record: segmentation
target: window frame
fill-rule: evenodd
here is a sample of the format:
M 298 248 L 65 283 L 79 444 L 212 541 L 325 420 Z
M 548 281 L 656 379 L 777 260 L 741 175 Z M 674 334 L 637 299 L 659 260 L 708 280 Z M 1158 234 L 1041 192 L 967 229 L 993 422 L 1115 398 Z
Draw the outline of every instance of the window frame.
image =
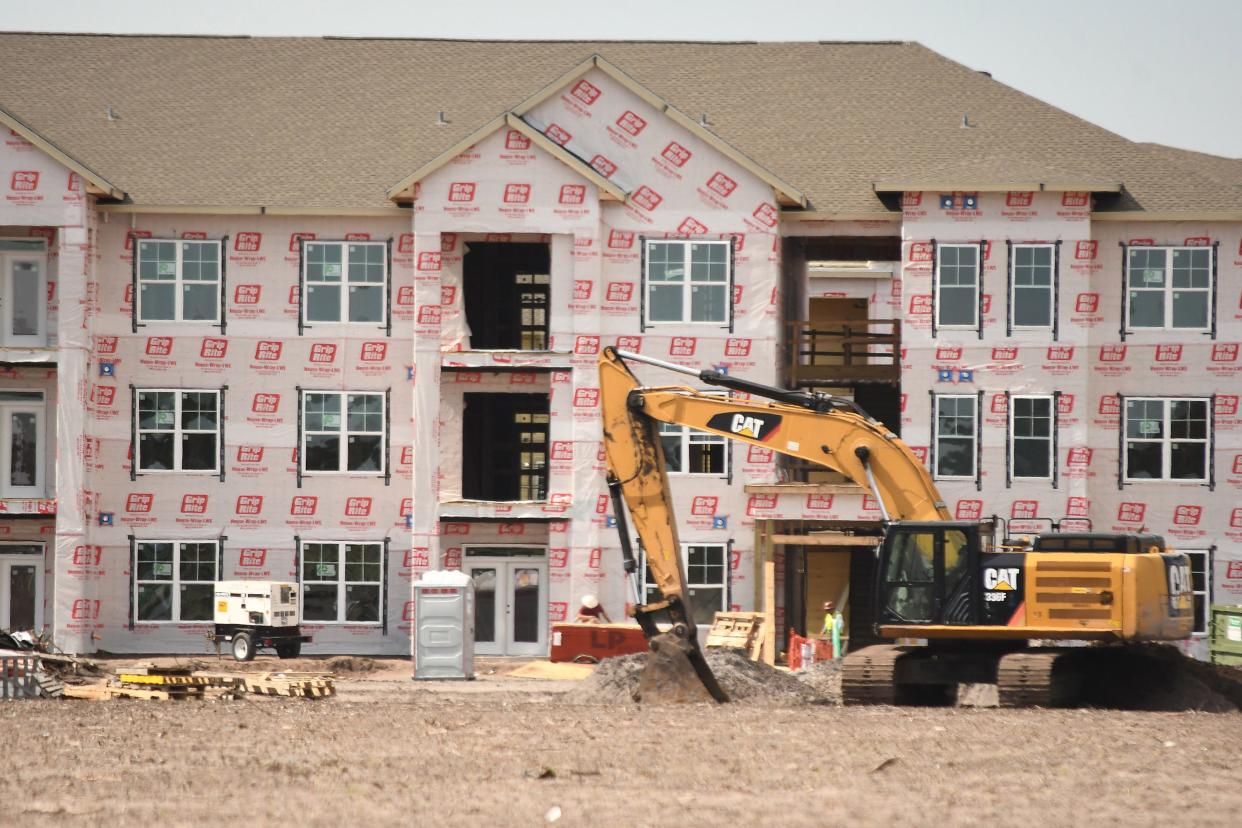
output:
M 1122 445 L 1121 458 L 1121 472 L 1123 484 L 1144 483 L 1158 483 L 1192 485 L 1210 485 L 1212 473 L 1211 453 L 1214 433 L 1214 403 L 1212 397 L 1187 396 L 1159 397 L 1126 395 L 1121 400 L 1120 428 Z M 1131 438 L 1128 432 L 1128 407 L 1133 402 L 1153 402 L 1162 402 L 1162 437 L 1157 439 Z M 1172 435 L 1171 422 L 1172 402 L 1199 402 L 1204 405 L 1206 430 L 1204 438 L 1180 438 L 1175 441 Z M 1203 476 L 1199 478 L 1174 478 L 1167 476 L 1171 470 L 1172 447 L 1174 442 L 1201 444 L 1203 448 Z M 1147 443 L 1160 442 L 1162 477 L 1131 477 L 1129 458 L 1131 441 Z
M 1056 244 L 1040 242 L 1014 243 L 1010 247 L 1009 280 L 1010 326 L 1013 331 L 1054 331 L 1056 327 L 1056 319 L 1058 280 L 1057 268 L 1058 262 Z M 1023 249 L 1047 249 L 1049 253 L 1048 273 L 1049 277 L 1047 307 L 1049 320 L 1047 324 L 1039 325 L 1029 325 L 1019 324 L 1017 320 L 1017 302 L 1019 286 L 1017 282 L 1018 251 Z M 1033 286 L 1023 286 L 1023 290 L 1030 291 Z
M 133 456 L 131 460 L 133 475 L 160 474 L 219 475 L 222 469 L 221 456 L 224 436 L 223 421 L 223 388 L 202 388 L 134 387 L 132 419 L 133 425 Z M 181 422 L 183 395 L 192 393 L 213 394 L 216 400 L 216 448 L 212 454 L 214 466 L 209 469 L 182 469 L 182 435 L 213 433 L 203 430 L 184 431 Z M 140 420 L 140 398 L 143 393 L 170 393 L 175 395 L 174 426 L 171 431 L 160 429 L 143 429 Z M 144 433 L 162 434 L 170 432 L 173 436 L 173 449 L 174 469 L 142 469 L 142 437 Z
M 732 239 L 682 238 L 653 238 L 643 237 L 642 242 L 642 270 L 641 322 L 643 328 L 673 325 L 688 325 L 733 328 L 734 244 Z M 651 294 L 653 286 L 675 284 L 668 281 L 653 282 L 650 275 L 652 261 L 651 247 L 658 244 L 681 245 L 683 249 L 683 264 L 686 276 L 682 281 L 682 318 L 678 320 L 652 320 L 651 313 L 653 304 Z M 726 249 L 724 281 L 694 280 L 692 255 L 693 246 L 699 244 L 714 247 L 718 246 Z M 691 314 L 694 286 L 722 286 L 725 293 L 723 318 L 716 320 L 694 320 L 686 318 Z
M 0 400 L 0 416 L 27 411 L 35 413 L 36 466 L 35 475 L 36 483 L 30 486 L 13 486 L 7 482 L 12 468 L 12 454 L 11 431 L 8 443 L 0 447 L 0 481 L 0 498 L 29 499 L 40 499 L 48 497 L 48 472 L 47 453 L 50 446 L 47 440 L 47 395 L 43 390 L 24 387 L 4 388 L 4 394 L 25 394 L 38 395 L 38 400 Z M 0 437 L 4 434 L 7 424 L 0 424 Z
M 680 563 L 686 579 L 686 589 L 721 589 L 721 607 L 713 612 L 729 612 L 732 575 L 730 567 L 731 543 L 715 541 L 681 541 L 680 546 Z M 722 560 L 721 572 L 722 578 L 720 583 L 701 582 L 692 580 L 690 573 L 689 555 L 691 547 L 711 547 L 721 550 Z M 645 603 L 651 603 L 655 600 L 660 600 L 658 589 L 647 577 L 649 572 L 645 550 L 640 549 L 642 556 L 641 564 L 642 580 L 640 596 Z M 651 589 L 657 589 L 657 596 L 648 595 Z M 696 624 L 696 626 L 711 626 L 709 621 L 707 624 Z
M 182 619 L 181 614 L 181 586 L 209 584 L 213 586 L 220 578 L 220 554 L 221 542 L 218 538 L 198 539 L 142 538 L 133 540 L 133 565 L 130 579 L 131 597 L 133 603 L 132 620 L 133 625 L 189 624 L 212 624 L 214 616 L 203 619 Z M 140 579 L 139 572 L 141 546 L 167 544 L 173 546 L 172 576 L 169 580 L 151 579 Z M 142 584 L 171 584 L 170 610 L 172 617 L 168 619 L 139 619 L 141 605 L 139 599 Z M 210 561 L 215 574 L 210 580 L 182 580 L 181 575 L 182 554 L 186 545 L 211 547 Z
M 188 239 L 134 238 L 133 250 L 134 264 L 134 294 L 132 302 L 135 325 L 172 324 L 183 323 L 222 326 L 224 317 L 225 252 L 223 239 Z M 175 249 L 174 269 L 174 280 L 144 279 L 142 272 L 142 249 L 144 245 L 172 243 Z M 217 271 L 215 280 L 186 280 L 184 276 L 185 247 L 192 244 L 215 246 L 217 253 Z M 144 284 L 170 284 L 174 285 L 174 314 L 172 319 L 147 319 L 143 317 L 142 289 Z M 184 288 L 194 284 L 214 284 L 216 311 L 215 319 L 184 319 Z
M 333 390 L 322 390 L 301 388 L 299 392 L 299 418 L 298 467 L 300 476 L 346 476 L 387 477 L 389 460 L 388 455 L 390 422 L 388 416 L 388 395 L 387 391 Z M 335 431 L 322 430 L 310 431 L 307 427 L 307 408 L 306 401 L 308 395 L 335 395 L 341 397 L 341 427 Z M 348 428 L 348 400 L 349 396 L 365 396 L 378 397 L 381 404 L 380 415 L 381 425 L 379 431 L 359 431 L 351 432 Z M 376 435 L 380 437 L 379 453 L 380 459 L 380 469 L 367 471 L 356 471 L 346 468 L 348 461 L 348 438 L 352 435 Z M 306 467 L 308 439 L 313 435 L 327 435 L 336 434 L 340 440 L 338 462 L 338 470 L 313 470 Z
M 387 603 L 385 570 L 386 566 L 386 543 L 376 540 L 351 540 L 318 539 L 300 541 L 297 577 L 299 586 L 300 620 L 305 623 L 338 626 L 353 626 L 382 627 L 385 623 Z M 345 617 L 347 613 L 347 587 L 351 585 L 376 586 L 379 599 L 376 620 L 349 620 Z M 337 620 L 306 619 L 305 615 L 307 604 L 307 586 L 323 584 L 336 584 Z M 310 546 L 336 547 L 337 577 L 333 580 L 306 581 L 307 551 Z M 378 552 L 378 563 L 363 561 L 359 566 L 378 566 L 377 580 L 348 581 L 346 577 L 348 563 L 345 558 L 349 546 L 374 547 Z
M 373 326 L 380 329 L 387 329 L 390 310 L 391 273 L 387 242 L 367 240 L 325 240 L 301 238 L 300 284 L 298 292 L 300 329 L 324 325 L 340 326 L 344 325 Z M 384 252 L 381 257 L 382 277 L 380 282 L 357 282 L 352 284 L 378 288 L 381 298 L 379 318 L 374 321 L 354 321 L 349 319 L 350 273 L 349 246 L 378 247 Z M 312 283 L 309 278 L 310 250 L 313 246 L 335 246 L 341 248 L 341 278 L 338 282 L 318 281 L 313 284 L 339 285 L 341 291 L 339 304 L 340 318 L 333 320 L 313 320 L 309 318 L 309 288 Z
M 1175 245 L 1124 245 L 1123 317 L 1125 333 L 1140 333 L 1146 331 L 1211 333 L 1215 331 L 1216 295 L 1217 282 L 1216 263 L 1217 249 L 1215 245 L 1201 246 Z M 1204 251 L 1207 256 L 1207 285 L 1203 287 L 1176 288 L 1173 284 L 1174 254 L 1179 251 Z M 1160 288 L 1135 288 L 1131 283 L 1132 257 L 1135 252 L 1161 250 L 1166 252 L 1164 268 L 1164 285 Z M 1205 318 L 1203 326 L 1174 326 L 1174 293 L 1186 291 L 1204 294 L 1206 299 Z M 1153 293 L 1158 291 L 1163 299 L 1163 324 L 1158 326 L 1137 325 L 1133 324 L 1131 303 L 1132 293 L 1136 290 Z
M 934 448 L 933 455 L 933 478 L 937 480 L 956 481 L 978 481 L 980 470 L 979 463 L 980 435 L 979 420 L 980 406 L 978 394 L 951 394 L 933 393 L 933 408 L 932 413 L 933 429 L 932 440 Z M 940 450 L 945 436 L 940 431 L 939 401 L 943 399 L 969 399 L 974 407 L 970 419 L 972 426 L 971 447 L 971 473 L 964 475 L 945 475 L 940 472 Z M 961 435 L 946 435 L 951 439 L 959 439 Z M 960 413 L 953 416 L 961 417 Z
M 935 330 L 940 331 L 980 331 L 982 326 L 983 264 L 982 259 L 983 251 L 980 243 L 939 243 L 936 248 L 935 265 L 935 292 L 933 296 Z M 973 251 L 976 260 L 974 270 L 974 297 L 971 303 L 973 319 L 970 323 L 953 323 L 947 324 L 940 318 L 945 303 L 941 300 L 941 294 L 945 287 L 943 275 L 945 249 L 968 249 Z M 962 287 L 956 284 L 949 287 Z
M 1056 461 L 1057 400 L 1055 394 L 1009 394 L 1007 406 L 1007 425 L 1009 437 L 1009 468 L 1011 481 L 1053 481 L 1056 473 Z M 1019 437 L 1015 428 L 1016 404 L 1017 400 L 1047 400 L 1049 408 L 1048 418 L 1049 432 L 1046 438 Z M 1017 474 L 1016 455 L 1017 443 L 1019 439 L 1028 440 L 1047 439 L 1048 474 L 1044 476 L 1025 476 Z
M 1198 549 L 1188 549 L 1180 548 L 1176 551 L 1186 554 L 1191 560 L 1192 584 L 1192 608 L 1198 610 L 1199 606 L 1196 599 L 1201 597 L 1202 601 L 1201 611 L 1197 611 L 1194 620 L 1194 628 L 1191 633 L 1192 638 L 1207 638 L 1210 631 L 1211 605 L 1214 547 Z M 1194 562 L 1197 556 L 1202 562 L 1203 589 L 1195 589 L 1194 584 L 1194 574 L 1196 570 Z

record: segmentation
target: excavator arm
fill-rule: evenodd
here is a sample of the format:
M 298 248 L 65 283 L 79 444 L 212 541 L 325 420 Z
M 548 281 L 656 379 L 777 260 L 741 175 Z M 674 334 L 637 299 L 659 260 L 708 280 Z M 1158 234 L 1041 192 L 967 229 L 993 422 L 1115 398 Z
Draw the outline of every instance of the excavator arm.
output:
M 886 520 L 948 521 L 949 515 L 927 471 L 906 445 L 881 424 L 862 413 L 849 400 L 762 385 L 712 371 L 701 371 L 606 347 L 599 360 L 601 408 L 609 481 L 627 573 L 637 575 L 637 561 L 631 549 L 626 514 L 632 519 L 661 601 L 648 605 L 637 595 L 634 614 L 652 644 L 653 658 L 664 661 L 663 674 L 648 682 L 648 694 L 663 684 L 679 688 L 672 696 L 688 693 L 676 663 L 686 658 L 709 693 L 720 702 L 726 700 L 697 645 L 693 608 L 681 562 L 680 544 L 658 423 L 678 424 L 806 460 L 840 473 L 872 492 Z M 768 398 L 772 401 L 718 397 L 684 386 L 644 387 L 625 364 L 627 359 L 694 376 L 702 383 Z M 666 609 L 673 624 L 669 634 L 659 634 L 651 615 Z

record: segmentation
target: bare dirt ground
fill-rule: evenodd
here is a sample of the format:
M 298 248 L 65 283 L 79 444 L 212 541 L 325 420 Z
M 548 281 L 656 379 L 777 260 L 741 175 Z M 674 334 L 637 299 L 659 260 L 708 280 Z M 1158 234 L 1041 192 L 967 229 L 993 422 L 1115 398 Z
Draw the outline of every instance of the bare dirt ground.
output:
M 237 701 L 29 701 L 0 703 L 0 824 L 35 825 L 137 821 L 171 824 L 435 824 L 556 825 L 879 825 L 1144 824 L 1236 825 L 1242 802 L 1236 771 L 1242 759 L 1242 714 L 839 707 L 818 702 L 665 708 L 574 702 L 576 682 L 507 678 L 513 663 L 483 662 L 473 683 L 413 683 L 407 661 L 357 659 L 337 665 L 338 697 L 316 700 L 247 697 Z M 324 670 L 327 659 L 259 659 L 251 669 Z

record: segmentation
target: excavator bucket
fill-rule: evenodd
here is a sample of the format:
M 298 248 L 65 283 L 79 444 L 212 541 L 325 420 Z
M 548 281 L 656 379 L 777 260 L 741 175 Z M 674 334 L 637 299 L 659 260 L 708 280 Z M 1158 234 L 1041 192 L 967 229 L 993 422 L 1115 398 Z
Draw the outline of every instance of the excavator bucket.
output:
M 716 701 L 725 703 L 729 699 L 720 686 L 705 659 L 701 650 L 685 638 L 670 632 L 658 635 L 650 640 L 646 667 L 640 675 L 638 688 L 633 697 L 635 701 L 652 704 L 674 704 Z

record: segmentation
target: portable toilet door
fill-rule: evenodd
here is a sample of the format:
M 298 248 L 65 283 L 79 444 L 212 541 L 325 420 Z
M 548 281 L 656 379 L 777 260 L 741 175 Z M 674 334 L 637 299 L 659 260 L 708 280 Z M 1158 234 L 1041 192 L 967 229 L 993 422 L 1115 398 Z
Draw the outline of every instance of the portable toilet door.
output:
M 413 584 L 415 609 L 414 630 L 414 679 L 474 679 L 474 584 L 470 576 L 458 571 L 429 571 Z

